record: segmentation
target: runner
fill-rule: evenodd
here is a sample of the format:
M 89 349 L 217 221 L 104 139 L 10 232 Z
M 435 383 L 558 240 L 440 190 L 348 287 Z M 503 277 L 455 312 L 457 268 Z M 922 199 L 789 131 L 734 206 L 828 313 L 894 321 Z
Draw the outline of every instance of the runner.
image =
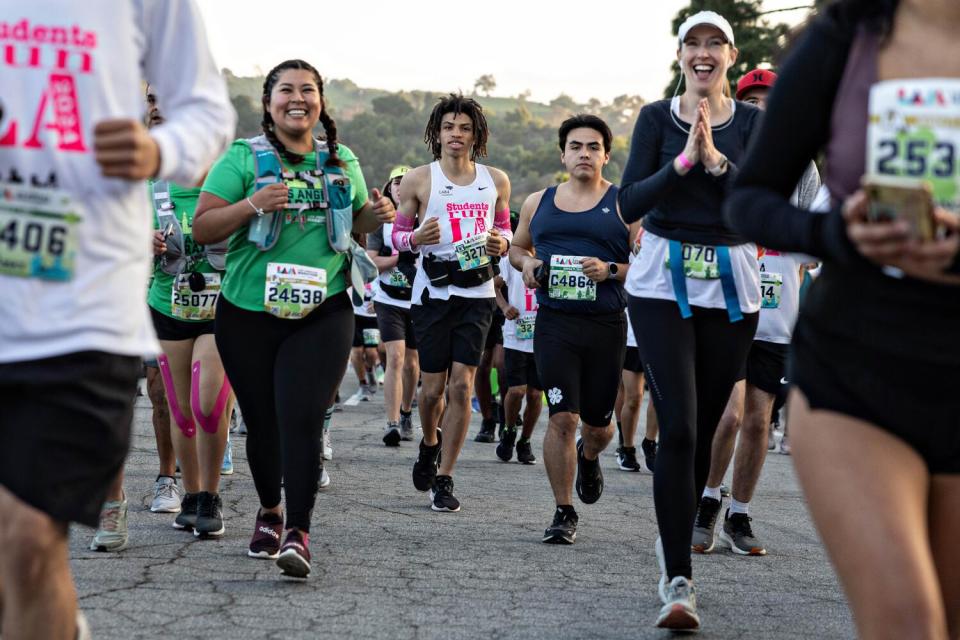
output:
M 677 630 L 697 630 L 700 624 L 692 578 L 690 543 L 698 501 L 708 474 L 711 439 L 755 333 L 760 305 L 760 287 L 756 245 L 749 244 L 725 226 L 720 212 L 726 188 L 744 152 L 760 110 L 731 99 L 726 74 L 738 56 L 731 27 L 722 16 L 705 10 L 690 17 L 679 27 L 677 56 L 686 87 L 682 95 L 643 106 L 636 125 L 620 191 L 620 204 L 626 221 L 644 218 L 643 248 L 627 279 L 630 313 L 646 375 L 656 407 L 660 430 L 654 482 L 654 497 L 660 536 L 655 544 L 662 575 L 659 591 L 663 604 L 656 626 Z
M 229 239 L 229 250 L 222 291 L 217 308 L 216 339 L 223 363 L 241 404 L 247 428 L 247 456 L 260 504 L 248 555 L 275 559 L 285 575 L 304 578 L 310 573 L 309 535 L 312 511 L 321 474 L 321 433 L 325 409 L 332 403 L 350 347 L 354 326 L 351 304 L 346 291 L 349 277 L 356 286 L 366 254 L 351 241 L 350 231 L 367 232 L 394 218 L 394 206 L 375 189 L 369 201 L 362 173 L 353 152 L 338 142 L 336 126 L 326 110 L 320 74 L 303 60 L 287 60 L 269 71 L 263 85 L 263 135 L 249 140 L 237 140 L 211 170 L 203 186 L 193 227 L 195 240 L 209 244 Z M 319 121 L 328 136 L 324 143 L 314 139 L 311 132 Z M 286 501 L 286 541 L 279 544 L 284 525 L 281 498 L 281 481 Z
M 355 319 L 355 327 L 350 358 L 350 362 L 358 379 L 358 389 L 356 393 L 356 399 L 362 401 L 370 401 L 377 391 L 378 386 L 375 371 L 379 361 L 378 347 L 380 342 L 380 332 L 378 328 L 378 320 L 374 304 L 376 290 L 373 283 L 367 283 L 363 291 L 362 297 L 351 294 Z
M 715 525 L 722 506 L 721 483 L 736 449 L 732 488 L 732 502 L 719 533 L 720 543 L 738 555 L 766 555 L 766 548 L 753 532 L 748 507 L 757 485 L 766 454 L 775 399 L 787 385 L 786 372 L 787 351 L 799 306 L 800 269 L 810 259 L 803 255 L 783 253 L 772 250 L 761 250 L 760 267 L 762 302 L 757 332 L 746 362 L 744 378 L 735 385 L 725 414 L 718 425 L 712 444 L 710 473 L 698 508 L 691 548 L 698 553 L 711 553 L 715 543 Z M 769 70 L 755 68 L 741 78 L 737 86 L 736 98 L 765 110 L 767 96 L 776 79 L 776 74 Z M 811 163 L 790 200 L 794 205 L 806 210 L 819 206 L 815 199 L 821 194 L 819 174 L 815 164 Z
M 419 407 L 423 436 L 413 472 L 414 487 L 420 491 L 430 490 L 433 511 L 458 512 L 461 506 L 453 491 L 453 470 L 466 436 L 470 418 L 470 394 L 495 305 L 493 282 L 497 257 L 506 254 L 512 235 L 509 223 L 510 182 L 503 171 L 474 162 L 486 155 L 488 127 L 481 105 L 456 93 L 440 99 L 431 114 L 424 137 L 435 159 L 433 163 L 415 168 L 404 176 L 399 187 L 401 205 L 393 232 L 393 246 L 401 251 L 421 249 L 421 260 L 413 285 L 411 314 L 415 331 L 423 380 Z M 444 437 L 442 444 L 438 426 L 442 415 Z M 437 465 L 442 447 L 442 464 Z
M 821 12 L 785 61 L 758 136 L 764 144 L 753 146 L 727 202 L 726 213 L 739 232 L 773 250 L 805 253 L 823 258 L 822 272 L 809 291 L 793 335 L 789 379 L 794 386 L 789 403 L 792 455 L 813 517 L 843 585 L 860 638 L 955 638 L 960 636 L 960 560 L 955 539 L 960 511 L 960 441 L 956 436 L 959 411 L 960 345 L 955 336 L 960 322 L 960 262 L 957 214 L 960 208 L 955 149 L 960 142 L 958 95 L 960 12 L 956 3 L 903 0 L 896 2 L 839 2 Z M 913 218 L 942 226 L 950 233 L 928 239 L 900 217 L 907 211 L 890 203 L 890 194 L 877 191 L 872 205 L 894 211 L 894 220 L 870 220 L 863 180 L 924 180 L 937 203 L 932 215 Z M 834 201 L 831 212 L 813 217 L 793 206 L 788 198 L 809 162 L 823 151 L 827 159 L 825 181 Z
M 6 3 L 6 26 L 23 25 L 24 42 L 6 45 L 33 50 L 36 64 L 6 64 L 3 97 L 0 189 L 5 195 L 0 210 L 0 296 L 0 443 L 0 592 L 5 603 L 0 624 L 5 638 L 87 639 L 90 633 L 78 610 L 68 560 L 68 526 L 71 521 L 95 527 L 108 487 L 121 469 L 130 441 L 130 423 L 142 355 L 157 352 L 144 303 L 149 267 L 150 210 L 143 179 L 154 177 L 191 184 L 224 146 L 236 122 L 222 80 L 217 74 L 195 3 L 118 2 L 107 11 L 58 0 Z M 167 100 L 168 122 L 148 133 L 142 122 L 141 84 L 147 73 Z M 66 51 L 57 34 L 68 40 L 72 64 L 57 63 L 59 51 Z M 183 40 L 191 47 L 171 46 Z
M 384 387 L 384 401 L 387 421 L 383 438 L 384 444 L 391 447 L 399 446 L 400 441 L 413 441 L 412 404 L 416 394 L 420 374 L 419 361 L 410 313 L 412 286 L 416 270 L 417 254 L 409 251 L 400 252 L 394 249 L 392 235 L 394 225 L 390 223 L 367 235 L 367 250 L 380 272 L 378 292 L 373 299 L 381 338 L 386 351 L 386 367 Z M 399 183 L 411 167 L 401 165 L 392 169 L 383 193 L 399 206 Z
M 494 443 L 503 431 L 504 416 L 503 397 L 506 390 L 500 385 L 501 373 L 504 369 L 504 343 L 503 328 L 505 319 L 501 310 L 498 306 L 494 311 L 493 319 L 485 341 L 484 348 L 475 378 L 474 388 L 475 398 L 474 409 L 481 414 L 481 427 L 474 438 L 475 442 Z M 498 394 L 493 392 L 492 375 L 496 375 L 498 380 Z
M 603 492 L 603 477 L 598 458 L 613 437 L 612 417 L 626 342 L 625 296 L 622 283 L 629 269 L 630 234 L 619 213 L 616 187 L 602 177 L 602 168 L 608 163 L 613 134 L 605 122 L 593 115 L 578 115 L 565 120 L 558 129 L 561 158 L 570 180 L 530 195 L 523 205 L 510 261 L 522 274 L 525 285 L 537 288 L 538 309 L 534 345 L 537 373 L 547 393 L 550 417 L 543 447 L 544 460 L 556 504 L 553 523 L 544 531 L 543 543 L 572 544 L 576 539 L 578 516 L 571 503 L 575 468 L 577 494 L 585 504 L 595 503 Z M 581 436 L 575 440 L 577 425 L 582 421 Z
M 543 390 L 537 372 L 533 346 L 538 305 L 536 290 L 525 286 L 521 272 L 517 271 L 508 261 L 502 261 L 501 274 L 494 280 L 497 304 L 505 318 L 502 335 L 503 340 L 505 380 L 503 384 L 507 389 L 504 404 L 505 422 L 502 437 L 496 449 L 497 456 L 504 462 L 511 461 L 516 446 L 517 461 L 523 464 L 531 465 L 536 463 L 536 458 L 532 451 L 530 440 L 542 409 Z M 522 421 L 520 417 L 521 406 L 525 401 Z M 518 426 L 521 430 L 517 439 Z M 508 292 L 504 298 L 503 289 Z

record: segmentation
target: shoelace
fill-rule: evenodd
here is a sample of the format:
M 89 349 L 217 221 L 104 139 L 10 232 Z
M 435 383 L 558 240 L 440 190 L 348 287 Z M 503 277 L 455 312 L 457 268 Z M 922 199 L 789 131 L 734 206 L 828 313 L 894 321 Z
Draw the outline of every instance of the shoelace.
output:
M 739 514 L 730 517 L 732 527 L 735 533 L 740 534 L 746 537 L 753 537 L 751 522 L 753 520 L 748 516 L 737 517 Z
M 719 504 L 715 508 L 712 503 L 706 508 L 702 506 L 698 510 L 695 527 L 709 528 L 714 521 L 719 510 Z
M 172 483 L 159 485 L 155 493 L 155 498 L 168 498 L 173 499 L 176 485 Z
M 690 595 L 690 586 L 688 582 L 684 581 L 680 581 L 676 582 L 671 582 L 667 588 L 667 592 L 668 600 L 689 599 Z
M 106 531 L 114 532 L 117 530 L 119 523 L 121 509 L 118 507 L 116 508 L 111 508 L 104 511 L 101 520 L 102 525 L 101 528 Z

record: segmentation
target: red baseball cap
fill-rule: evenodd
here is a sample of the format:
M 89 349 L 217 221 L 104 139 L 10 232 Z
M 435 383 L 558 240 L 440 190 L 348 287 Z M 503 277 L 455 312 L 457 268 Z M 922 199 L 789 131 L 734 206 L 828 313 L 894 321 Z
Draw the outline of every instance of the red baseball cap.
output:
M 737 86 L 736 97 L 739 101 L 747 91 L 755 87 L 766 87 L 771 88 L 774 84 L 777 78 L 777 74 L 767 69 L 757 68 L 748 72 L 738 81 Z

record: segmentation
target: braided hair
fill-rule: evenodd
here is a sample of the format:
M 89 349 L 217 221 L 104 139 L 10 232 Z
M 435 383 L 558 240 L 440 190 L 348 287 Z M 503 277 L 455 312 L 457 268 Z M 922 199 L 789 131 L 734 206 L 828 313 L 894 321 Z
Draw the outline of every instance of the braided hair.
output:
M 440 159 L 441 155 L 440 130 L 443 116 L 448 113 L 465 114 L 471 119 L 473 126 L 475 139 L 471 154 L 471 161 L 479 157 L 485 157 L 487 153 L 488 125 L 481 105 L 472 98 L 467 98 L 460 94 L 451 94 L 440 99 L 432 111 L 424 135 L 424 141 L 430 148 L 435 159 Z
M 329 156 L 325 166 L 334 166 L 343 167 L 344 163 L 338 158 L 338 141 L 336 124 L 327 111 L 323 95 L 323 81 L 317 70 L 311 64 L 299 59 L 291 59 L 280 63 L 269 72 L 264 81 L 262 93 L 262 100 L 263 112 L 261 123 L 262 131 L 267 139 L 287 162 L 294 164 L 302 163 L 305 157 L 286 148 L 277 136 L 275 130 L 275 125 L 269 110 L 269 104 L 272 91 L 283 71 L 292 69 L 309 71 L 314 76 L 321 99 L 321 109 L 319 120 L 324 129 Z

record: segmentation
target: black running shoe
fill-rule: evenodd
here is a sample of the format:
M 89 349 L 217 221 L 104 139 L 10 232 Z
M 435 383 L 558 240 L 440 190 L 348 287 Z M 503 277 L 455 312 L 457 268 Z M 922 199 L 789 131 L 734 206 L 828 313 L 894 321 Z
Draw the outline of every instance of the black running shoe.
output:
M 656 458 L 658 446 L 656 441 L 644 438 L 641 443 L 641 447 L 645 460 L 645 465 L 650 472 L 654 472 Z
M 528 439 L 521 438 L 516 445 L 516 449 L 517 459 L 519 463 L 530 465 L 536 464 L 536 458 L 532 452 L 531 444 Z
M 598 501 L 602 494 L 604 483 L 602 470 L 598 459 L 588 460 L 583 456 L 583 438 L 578 438 L 576 447 L 577 453 L 577 475 L 575 484 L 577 493 L 582 502 L 586 504 L 592 504 Z
M 199 493 L 186 493 L 183 497 L 181 504 L 181 511 L 177 516 L 172 526 L 177 529 L 186 530 L 193 530 L 197 522 Z
M 511 426 L 504 429 L 500 443 L 497 445 L 496 452 L 497 457 L 502 461 L 507 462 L 511 460 L 513 455 L 513 449 L 517 436 L 517 430 L 515 426 Z
M 700 500 L 696 516 L 691 542 L 691 549 L 698 553 L 711 553 L 715 545 L 715 527 L 718 514 L 721 509 L 721 501 L 703 495 Z
M 225 530 L 223 522 L 222 509 L 222 503 L 219 494 L 207 492 L 200 492 L 198 495 L 198 501 L 196 521 L 194 527 L 194 535 L 197 537 L 207 537 L 205 536 L 218 537 L 223 535 Z
M 398 447 L 401 440 L 401 433 L 399 424 L 395 422 L 388 422 L 385 428 L 383 437 L 382 439 L 385 445 L 389 447 Z
M 572 506 L 564 508 L 558 506 L 555 512 L 553 523 L 545 530 L 542 542 L 549 544 L 565 544 L 569 545 L 574 543 L 576 538 L 576 532 L 578 521 L 578 516 Z
M 412 476 L 414 485 L 417 490 L 422 492 L 427 491 L 434 485 L 441 451 L 442 438 L 442 434 L 438 429 L 438 440 L 437 445 L 431 447 L 424 444 L 422 438 L 419 447 L 419 454 L 413 468 Z
M 431 505 L 432 510 L 439 512 L 458 512 L 460 509 L 460 502 L 453 493 L 453 479 L 449 476 L 438 475 L 435 479 L 434 486 L 430 489 Z
M 641 467 L 636 457 L 636 447 L 620 447 L 617 451 L 617 456 L 618 466 L 620 470 L 631 472 L 639 472 Z
M 480 430 L 475 437 L 475 442 L 492 443 L 495 441 L 496 431 L 496 419 L 483 419 Z

